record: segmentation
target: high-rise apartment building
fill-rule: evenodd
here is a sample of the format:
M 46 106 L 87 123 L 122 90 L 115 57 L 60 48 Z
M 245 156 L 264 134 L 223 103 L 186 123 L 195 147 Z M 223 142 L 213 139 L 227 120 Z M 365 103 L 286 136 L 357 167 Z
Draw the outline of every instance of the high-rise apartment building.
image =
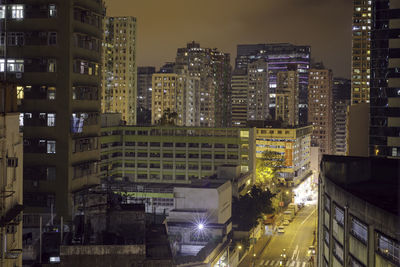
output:
M 237 69 L 233 71 L 231 82 L 232 92 L 232 127 L 242 127 L 246 125 L 247 117 L 247 113 L 248 91 L 248 80 L 247 71 L 244 69 Z
M 336 155 L 346 155 L 347 151 L 347 116 L 348 108 L 351 102 L 351 81 L 347 79 L 341 78 L 333 78 L 333 86 L 332 90 L 333 108 L 333 150 L 332 152 Z
M 351 104 L 364 103 L 369 103 L 370 97 L 370 67 L 371 57 L 370 53 L 371 39 L 371 27 L 372 23 L 371 18 L 372 11 L 371 0 L 354 0 L 353 12 L 352 43 L 352 63 L 351 86 Z
M 23 176 L 23 144 L 19 126 L 19 114 L 17 110 L 17 105 L 16 88 L 14 84 L 0 83 L 0 178 L 0 189 L 2 193 L 0 200 L 0 229 L 1 233 L 0 237 L 2 253 L 0 260 L 0 266 L 9 267 L 22 266 L 22 232 Z
M 280 120 L 290 126 L 295 126 L 299 124 L 299 77 L 296 69 L 293 65 L 294 69 L 289 68 L 289 71 L 278 72 L 277 77 L 276 100 L 276 104 L 275 119 Z
M 173 73 L 156 73 L 152 75 L 152 118 L 151 120 L 152 124 L 157 124 L 162 123 L 162 118 L 172 115 L 172 113 L 177 113 L 172 119 L 171 123 L 178 125 L 183 125 L 182 117 L 177 116 L 183 114 L 183 107 L 185 84 L 186 80 L 184 76 Z
M 100 117 L 101 65 L 102 20 L 104 15 L 104 7 L 101 1 L 82 0 L 78 1 L 63 0 L 59 1 L 31 1 L 27 0 L 0 5 L 0 19 L 5 26 L 0 34 L 8 36 L 1 41 L 0 54 L 0 79 L 5 79 L 16 84 L 20 103 L 20 125 L 23 129 L 24 163 L 24 219 L 39 219 L 39 214 L 50 217 L 50 213 L 70 219 L 73 214 L 73 196 L 92 185 L 99 184 L 98 174 Z
M 370 130 L 369 151 L 370 155 L 400 158 L 400 77 L 399 73 L 400 65 L 400 39 L 399 35 L 400 27 L 399 23 L 400 1 L 396 0 L 373 0 L 372 16 L 373 24 L 371 47 L 371 90 L 370 113 Z
M 138 67 L 137 70 L 137 124 L 151 123 L 151 113 L 152 91 L 152 75 L 156 72 L 154 67 Z
M 332 143 L 333 141 L 332 153 L 336 155 L 346 155 L 347 151 L 347 116 L 348 108 L 350 104 L 350 100 L 339 100 L 333 102 L 333 138 Z
M 199 43 L 191 42 L 184 48 L 178 48 L 177 53 L 174 71 L 181 74 L 183 70 L 187 71 L 189 76 L 200 78 L 200 114 L 200 125 L 209 127 L 218 126 L 226 126 L 230 124 L 230 77 L 231 71 L 229 54 L 223 53 L 216 49 L 202 48 Z
M 247 99 L 247 120 L 266 120 L 269 115 L 269 105 L 268 70 L 268 63 L 261 59 L 248 64 L 247 73 L 248 88 Z
M 313 131 L 311 139 L 312 146 L 319 146 L 321 154 L 332 154 L 332 138 L 333 134 L 332 119 L 332 92 L 333 80 L 332 71 L 327 69 L 318 68 L 316 69 L 310 69 L 309 76 L 309 87 L 308 91 L 309 95 L 308 104 L 309 108 L 308 115 L 308 122 L 313 125 Z
M 102 99 L 102 113 L 113 112 L 122 113 L 122 118 L 127 124 L 132 125 L 136 124 L 137 78 L 136 53 L 136 18 L 132 17 L 107 17 L 105 21 L 103 53 L 103 76 Z
M 293 64 L 297 65 L 297 69 L 299 76 L 299 121 L 301 125 L 307 122 L 307 101 L 308 79 L 308 73 L 310 66 L 311 50 L 310 46 L 299 46 L 286 43 L 277 43 L 275 44 L 261 44 L 239 45 L 237 47 L 237 54 L 235 68 L 238 69 L 247 69 L 248 64 L 259 59 L 264 59 L 268 64 L 269 75 L 270 111 L 271 116 L 274 117 L 275 111 L 275 96 L 277 85 L 277 72 L 287 70 L 289 64 Z

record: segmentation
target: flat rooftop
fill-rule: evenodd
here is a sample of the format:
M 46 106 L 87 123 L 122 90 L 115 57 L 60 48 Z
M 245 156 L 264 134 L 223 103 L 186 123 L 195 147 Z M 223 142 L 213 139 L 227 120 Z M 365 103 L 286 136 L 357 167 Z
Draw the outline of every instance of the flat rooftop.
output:
M 398 215 L 400 212 L 400 159 L 395 159 L 371 157 L 356 157 L 342 156 L 324 155 L 321 164 L 321 173 L 332 182 L 357 197 L 373 205 L 393 214 Z

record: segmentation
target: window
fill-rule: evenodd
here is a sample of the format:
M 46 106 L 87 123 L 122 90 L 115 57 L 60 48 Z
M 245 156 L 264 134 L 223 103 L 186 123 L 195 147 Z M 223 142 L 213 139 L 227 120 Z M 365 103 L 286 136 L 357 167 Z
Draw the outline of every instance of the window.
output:
M 351 234 L 361 241 L 365 244 L 369 243 L 368 242 L 368 229 L 367 225 L 366 225 L 354 217 L 352 217 L 351 220 L 350 230 Z
M 330 211 L 330 198 L 326 195 L 324 195 L 325 208 L 329 213 Z
M 47 143 L 47 153 L 50 154 L 55 154 L 56 152 L 56 141 L 50 140 L 48 140 Z
M 56 115 L 55 113 L 48 113 L 47 116 L 47 126 L 52 127 L 56 126 L 55 125 Z
M 48 11 L 49 9 L 49 17 L 53 18 L 57 16 L 57 8 L 55 4 L 49 4 Z
M 363 264 L 354 257 L 351 254 L 350 257 L 350 265 L 348 266 L 353 267 L 365 267 L 365 265 Z
M 11 46 L 19 46 L 24 45 L 24 33 L 22 32 L 11 32 L 7 33 L 7 44 Z
M 24 17 L 24 6 L 22 5 L 11 5 L 11 18 L 16 19 L 23 19 Z
M 335 214 L 334 215 L 335 219 L 339 225 L 344 226 L 344 210 L 339 207 L 340 206 L 335 205 L 335 211 L 334 209 Z
M 55 100 L 56 98 L 56 87 L 48 87 L 47 90 L 47 99 L 51 100 Z
M 4 19 L 5 17 L 6 10 L 6 6 L 4 5 L 0 5 L 0 19 Z
M 54 59 L 48 59 L 47 64 L 48 62 L 48 72 L 56 72 L 56 60 Z
M 56 178 L 56 168 L 54 167 L 47 167 L 46 170 L 46 176 L 47 180 L 55 180 Z
M 57 43 L 57 32 L 49 32 L 48 37 L 48 45 L 56 45 Z
M 399 246 L 400 246 L 398 242 L 382 234 L 378 233 L 376 233 L 377 241 L 377 249 L 379 253 L 390 260 L 396 264 L 399 264 L 400 262 L 399 258 L 400 254 L 400 250 Z
M 330 238 L 329 232 L 327 228 L 325 226 L 324 229 L 324 237 L 323 235 L 325 243 L 329 246 Z
M 24 72 L 24 60 L 22 59 L 7 59 L 7 71 L 10 72 Z M 0 63 L 1 65 L 1 61 Z
M 333 248 L 333 252 L 334 256 L 338 259 L 339 262 L 343 263 L 343 248 L 341 244 L 335 240 L 334 241 Z

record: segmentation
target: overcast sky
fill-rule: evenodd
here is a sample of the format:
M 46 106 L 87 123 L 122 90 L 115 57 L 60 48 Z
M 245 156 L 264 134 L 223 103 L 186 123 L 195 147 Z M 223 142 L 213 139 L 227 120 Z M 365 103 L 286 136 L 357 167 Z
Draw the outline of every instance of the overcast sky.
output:
M 236 44 L 287 42 L 300 45 L 311 45 L 313 59 L 323 61 L 326 67 L 333 69 L 335 77 L 350 77 L 351 61 L 351 42 L 352 0 L 346 0 L 106 0 L 107 16 L 133 16 L 137 18 L 137 66 L 143 66 L 147 65 L 159 67 L 165 62 L 175 60 L 177 47 L 185 47 L 187 42 L 195 40 L 203 47 L 217 48 L 231 54 L 232 65 L 236 56 Z

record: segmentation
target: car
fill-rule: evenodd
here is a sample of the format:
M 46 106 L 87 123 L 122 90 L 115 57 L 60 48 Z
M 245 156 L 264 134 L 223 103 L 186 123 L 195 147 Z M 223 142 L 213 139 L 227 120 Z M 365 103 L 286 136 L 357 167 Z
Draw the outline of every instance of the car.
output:
M 308 253 L 309 256 L 314 256 L 316 253 L 315 246 L 309 246 Z
M 285 232 L 285 227 L 283 226 L 279 226 L 278 229 L 277 233 L 278 232 L 280 234 L 286 233 Z
M 288 226 L 290 222 L 288 220 L 284 220 L 283 223 L 284 226 Z

